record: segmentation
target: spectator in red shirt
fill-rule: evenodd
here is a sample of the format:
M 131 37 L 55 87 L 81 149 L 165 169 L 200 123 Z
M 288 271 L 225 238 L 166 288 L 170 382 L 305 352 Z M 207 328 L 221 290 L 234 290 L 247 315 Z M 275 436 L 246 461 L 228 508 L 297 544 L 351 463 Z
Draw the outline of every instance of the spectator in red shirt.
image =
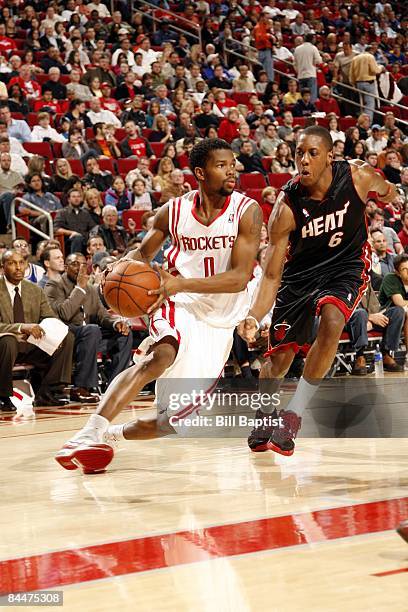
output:
M 0 53 L 8 55 L 11 52 L 16 50 L 17 46 L 14 40 L 6 36 L 6 27 L 4 23 L 0 23 Z
M 239 137 L 239 125 L 240 127 L 239 114 L 237 108 L 230 108 L 227 113 L 227 118 L 223 119 L 220 124 L 218 130 L 218 137 L 225 140 L 231 144 L 232 140 Z
M 102 96 L 100 99 L 102 109 L 108 110 L 118 115 L 121 113 L 121 107 L 119 103 L 115 98 L 111 97 L 112 88 L 109 82 L 103 82 L 101 85 Z
M 340 110 L 337 102 L 331 95 L 331 90 L 327 85 L 323 85 L 319 90 L 319 98 L 316 100 L 315 105 L 318 112 L 323 112 L 327 115 L 330 113 L 334 113 L 338 118 L 340 115 Z
M 402 215 L 401 217 L 402 227 L 401 231 L 397 234 L 405 251 L 406 252 L 408 253 L 408 211 L 405 211 Z
M 24 64 L 19 68 L 19 77 L 14 77 L 9 81 L 8 86 L 10 87 L 14 84 L 18 84 L 21 88 L 27 98 L 33 100 L 40 98 L 41 94 L 41 88 L 38 82 L 32 79 L 30 66 Z
M 263 219 L 264 223 L 268 224 L 268 221 L 271 213 L 276 202 L 277 195 L 277 191 L 273 186 L 269 186 L 264 188 L 261 195 L 262 199 L 261 207 L 263 215 Z
M 53 98 L 53 94 L 51 89 L 44 88 L 42 97 L 34 102 L 33 107 L 34 112 L 37 112 L 45 108 L 50 108 L 55 114 L 61 114 L 67 110 L 66 105 L 64 102 L 61 103 Z
M 135 157 L 139 158 L 143 157 L 154 158 L 153 152 L 147 140 L 140 135 L 140 129 L 133 120 L 129 120 L 124 124 L 124 128 L 127 134 L 126 138 L 120 142 L 120 148 L 124 157 Z

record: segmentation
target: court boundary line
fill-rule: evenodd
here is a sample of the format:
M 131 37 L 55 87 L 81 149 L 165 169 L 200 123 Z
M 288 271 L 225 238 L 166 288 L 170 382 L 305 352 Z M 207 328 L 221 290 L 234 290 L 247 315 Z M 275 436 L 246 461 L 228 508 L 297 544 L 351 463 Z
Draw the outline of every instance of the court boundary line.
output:
M 231 521 L 198 526 L 192 529 L 185 528 L 172 531 L 147 532 L 142 535 L 122 538 L 99 541 L 91 544 L 77 546 L 78 550 L 91 547 L 108 545 L 114 543 L 123 543 L 141 539 L 175 535 L 189 531 L 209 529 L 213 529 L 218 527 L 233 526 L 253 522 L 277 519 L 289 516 L 295 518 L 302 515 L 333 510 L 370 504 L 375 504 L 383 502 L 390 502 L 395 501 L 408 502 L 408 497 L 404 497 L 382 498 L 377 500 L 372 500 L 346 504 L 348 505 L 341 504 L 337 506 L 324 507 L 287 514 L 260 516 L 255 518 L 236 521 Z M 51 549 L 41 553 L 33 553 L 12 557 L 0 558 L 0 563 L 10 560 L 15 560 L 44 555 L 76 550 L 72 548 L 61 548 Z M 348 537 L 352 538 L 357 537 L 353 535 L 331 540 L 325 540 L 322 542 L 330 542 L 339 539 L 343 539 Z M 368 532 L 365 534 L 356 534 L 359 535 L 373 535 L 381 532 Z M 382 532 L 385 533 L 393 531 L 393 527 Z M 293 545 L 297 547 L 302 545 Z M 311 545 L 306 543 L 305 546 Z M 290 546 L 285 548 L 292 548 Z

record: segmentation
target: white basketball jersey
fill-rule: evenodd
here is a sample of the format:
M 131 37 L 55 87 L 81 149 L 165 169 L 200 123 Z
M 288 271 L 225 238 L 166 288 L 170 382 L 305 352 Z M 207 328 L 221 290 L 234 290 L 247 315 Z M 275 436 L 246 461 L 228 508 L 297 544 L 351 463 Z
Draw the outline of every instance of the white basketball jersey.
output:
M 230 270 L 232 249 L 239 232 L 239 224 L 243 214 L 254 201 L 243 194 L 234 191 L 226 200 L 223 208 L 212 222 L 207 226 L 200 220 L 196 212 L 199 196 L 198 191 L 191 191 L 183 196 L 169 201 L 169 227 L 172 244 L 165 254 L 168 261 L 169 271 L 173 274 L 179 274 L 186 278 L 204 278 Z M 196 293 L 192 294 L 183 293 L 177 294 L 173 298 L 176 304 L 181 304 L 199 318 L 216 327 L 235 327 L 247 314 L 250 303 L 250 294 L 246 289 L 240 293 L 200 294 Z

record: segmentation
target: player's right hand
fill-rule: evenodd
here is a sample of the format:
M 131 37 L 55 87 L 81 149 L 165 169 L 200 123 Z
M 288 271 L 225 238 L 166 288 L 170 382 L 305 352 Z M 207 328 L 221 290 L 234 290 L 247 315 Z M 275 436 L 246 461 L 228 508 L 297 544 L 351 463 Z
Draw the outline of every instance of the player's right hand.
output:
M 250 343 L 255 342 L 258 330 L 258 327 L 255 320 L 252 318 L 247 318 L 240 322 L 237 329 L 239 334 L 246 342 Z

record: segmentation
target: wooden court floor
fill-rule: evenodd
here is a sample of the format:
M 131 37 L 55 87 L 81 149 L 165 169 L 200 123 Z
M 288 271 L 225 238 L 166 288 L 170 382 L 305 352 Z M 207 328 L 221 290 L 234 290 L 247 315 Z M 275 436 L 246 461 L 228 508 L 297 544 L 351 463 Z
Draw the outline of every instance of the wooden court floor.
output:
M 251 455 L 243 439 L 184 439 L 170 438 L 122 444 L 106 474 L 90 476 L 62 470 L 52 456 L 65 440 L 85 422 L 91 409 L 40 410 L 35 421 L 17 424 L 3 416 L 0 420 L 0 495 L 1 502 L 0 593 L 49 589 L 64 591 L 64 610 L 81 612 L 117 610 L 189 612 L 291 611 L 408 611 L 408 547 L 393 530 L 400 520 L 408 517 L 408 450 L 406 439 L 334 439 L 300 438 L 295 455 L 289 459 L 269 453 Z M 118 422 L 152 413 L 150 400 L 142 399 L 122 414 Z

